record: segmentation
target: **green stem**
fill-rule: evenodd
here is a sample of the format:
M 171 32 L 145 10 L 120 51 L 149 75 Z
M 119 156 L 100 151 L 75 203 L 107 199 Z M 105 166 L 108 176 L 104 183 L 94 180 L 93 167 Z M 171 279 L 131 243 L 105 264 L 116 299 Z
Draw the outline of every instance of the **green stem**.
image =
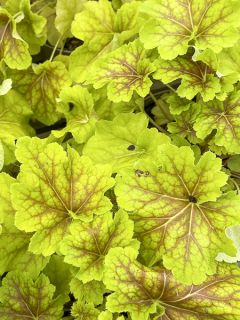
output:
M 165 86 L 169 88 L 170 90 L 176 94 L 176 90 L 170 85 L 169 84 L 165 84 Z
M 239 186 L 235 180 L 231 178 L 230 179 L 233 183 L 236 188 L 238 196 L 240 194 L 240 190 Z
M 62 40 L 62 34 L 57 41 L 54 47 L 51 55 L 49 60 L 52 61 L 54 57 L 56 51 L 58 47 L 59 42 Z
M 149 94 L 151 98 L 159 109 L 160 109 L 163 114 L 167 120 L 170 120 L 168 115 L 162 106 L 160 102 L 154 95 L 150 90 Z
M 144 108 L 141 108 L 139 105 L 139 110 L 145 114 L 148 118 L 150 123 L 154 126 L 161 132 L 167 134 L 169 133 L 165 130 L 165 129 L 160 126 L 146 113 Z

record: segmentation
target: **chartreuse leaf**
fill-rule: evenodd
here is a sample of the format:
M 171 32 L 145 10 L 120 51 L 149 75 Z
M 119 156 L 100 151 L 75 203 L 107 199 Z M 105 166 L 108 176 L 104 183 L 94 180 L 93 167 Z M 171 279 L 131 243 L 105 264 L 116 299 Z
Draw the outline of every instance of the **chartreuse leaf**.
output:
M 82 11 L 84 7 L 84 4 L 88 1 L 84 0 L 57 0 L 56 7 L 56 14 L 55 25 L 60 34 L 64 36 L 64 38 L 67 38 L 72 36 L 71 30 L 71 26 L 75 16 L 78 12 Z
M 215 100 L 206 104 L 201 103 L 201 109 L 199 114 L 194 125 L 194 130 L 195 128 L 198 138 L 204 139 L 208 135 L 214 130 L 216 130 L 216 134 L 213 138 L 213 142 L 218 146 L 223 147 L 230 153 L 240 153 L 240 145 L 239 141 L 240 137 L 240 131 L 239 127 L 240 123 L 240 91 L 235 91 L 229 95 L 227 99 L 223 102 L 215 99 Z
M 199 109 L 198 106 L 193 103 L 192 103 L 188 110 L 183 112 L 179 115 L 174 115 L 175 121 L 168 124 L 168 130 L 169 132 L 188 139 L 192 144 L 196 144 L 202 142 L 202 140 L 198 138 L 197 139 L 196 132 L 193 127 L 199 113 Z
M 65 88 L 61 91 L 60 95 L 61 103 L 58 108 L 58 111 L 64 113 L 67 120 L 67 124 L 65 128 L 61 130 L 56 131 L 52 131 L 53 135 L 58 138 L 63 137 L 66 133 L 70 132 L 76 141 L 76 142 L 80 144 L 86 142 L 89 138 L 94 132 L 95 124 L 97 120 L 97 116 L 93 110 L 94 102 L 92 96 L 87 89 L 77 85 L 70 88 Z M 69 110 L 69 106 L 70 102 L 72 105 L 72 110 Z
M 0 139 L 3 145 L 4 152 L 5 156 L 4 155 L 5 160 L 4 161 L 6 165 L 10 163 L 15 161 L 14 150 L 15 152 L 15 140 L 22 136 L 31 135 L 35 132 L 34 131 L 29 124 L 29 118 L 32 113 L 26 100 L 20 94 L 13 90 L 11 90 L 5 95 L 0 96 Z
M 127 3 L 119 10 L 115 13 L 110 2 L 106 0 L 101 0 L 99 1 L 89 1 L 84 5 L 85 9 L 76 15 L 72 25 L 72 32 L 75 37 L 84 41 L 84 45 L 78 48 L 71 54 L 70 61 L 70 73 L 74 81 L 81 82 L 88 80 L 89 74 L 95 71 L 96 62 L 107 53 L 119 47 L 128 39 L 138 32 L 140 26 L 138 16 L 138 2 Z
M 233 226 L 226 228 L 226 234 L 228 238 L 232 240 L 237 251 L 235 256 L 230 256 L 222 252 L 218 254 L 217 258 L 217 261 L 224 261 L 230 263 L 234 263 L 240 261 L 240 225 L 235 225 L 237 226 Z
M 0 141 L 0 172 L 2 170 L 4 163 L 4 151 L 3 146 L 1 140 Z
M 33 70 L 29 70 L 22 72 L 14 72 L 12 75 L 14 82 L 14 88 L 24 95 L 28 101 L 34 113 L 35 118 L 43 123 L 48 125 L 53 123 L 57 121 L 60 116 L 58 112 L 56 112 L 57 99 L 61 90 L 65 87 L 67 87 L 71 84 L 67 70 L 63 63 L 59 61 L 49 62 L 51 61 L 45 61 L 44 63 L 34 66 Z
M 40 255 L 35 255 L 28 251 L 29 242 L 32 234 L 28 234 L 19 230 L 15 227 L 14 222 L 15 211 L 12 206 L 11 200 L 10 189 L 14 183 L 15 179 L 4 173 L 0 173 L 0 199 L 1 209 L 0 222 L 2 225 L 2 231 L 0 235 L 0 253 L 1 257 L 0 262 L 0 274 L 13 270 L 26 271 L 30 273 L 33 277 L 37 277 L 41 270 L 44 268 L 48 261 L 48 259 Z
M 96 125 L 96 131 L 94 136 L 90 138 L 84 148 L 83 153 L 91 158 L 96 163 L 109 163 L 113 166 L 113 170 L 117 171 L 121 168 L 132 165 L 137 159 L 152 157 L 159 145 L 169 143 L 170 139 L 165 135 L 159 132 L 155 129 L 147 129 L 148 119 L 143 113 L 133 114 L 125 113 L 127 114 L 120 114 L 112 121 L 99 121 Z
M 238 41 L 233 47 L 229 48 L 227 48 L 221 51 L 218 56 L 218 64 L 219 62 L 218 71 L 223 75 L 234 75 L 239 82 L 240 78 L 240 59 L 239 55 L 240 49 L 240 42 Z
M 165 83 L 169 83 L 177 79 L 182 79 L 181 83 L 177 90 L 177 93 L 180 97 L 189 99 L 190 100 L 195 97 L 195 95 L 199 93 L 202 97 L 204 101 L 214 100 L 213 99 L 221 90 L 220 79 L 214 75 L 213 70 L 206 64 L 200 61 L 193 61 L 188 57 L 179 57 L 174 60 L 170 61 L 166 61 L 160 58 L 156 60 L 156 71 L 154 75 L 154 79 L 159 79 Z
M 5 79 L 5 81 L 4 79 L 0 85 L 0 96 L 3 95 L 7 94 L 11 89 L 12 87 L 12 80 L 10 79 Z
M 100 313 L 100 311 L 94 307 L 95 306 L 91 303 L 85 303 L 87 304 L 77 301 L 79 302 L 74 303 L 72 307 L 71 313 L 75 320 L 97 320 Z
M 133 234 L 133 222 L 129 220 L 126 212 L 122 211 L 118 211 L 113 220 L 110 213 L 96 217 L 93 221 L 86 223 L 80 223 L 77 221 L 71 224 L 69 232 L 70 234 L 65 237 L 62 242 L 60 248 L 61 252 L 65 255 L 65 262 L 81 268 L 76 276 L 85 283 L 94 280 L 102 280 L 104 268 L 104 259 L 110 249 L 114 247 L 124 247 L 130 245 Z
M 71 291 L 76 299 L 80 301 L 88 303 L 92 303 L 96 305 L 102 304 L 103 300 L 103 294 L 108 291 L 107 290 L 104 285 L 102 281 L 95 281 L 95 280 L 85 283 L 84 283 L 76 277 L 75 277 L 71 280 L 70 285 L 70 287 Z
M 71 266 L 65 263 L 64 264 L 63 258 L 62 256 L 54 255 L 52 255 L 49 262 L 45 268 L 43 272 L 48 277 L 50 281 L 55 287 L 56 288 L 54 296 L 62 295 L 66 296 L 67 300 L 69 299 L 68 295 L 70 291 L 69 283 L 73 277 L 71 271 Z
M 142 97 L 146 96 L 150 90 L 152 83 L 148 76 L 156 69 L 147 57 L 146 53 L 138 39 L 121 47 L 108 55 L 100 61 L 91 81 L 95 89 L 98 89 L 106 85 L 108 92 L 108 97 L 111 101 L 116 102 L 124 101 L 129 102 L 133 94 L 135 92 Z
M 37 138 L 29 138 L 25 137 L 18 141 L 16 155 L 18 160 L 22 163 L 20 175 L 18 177 L 18 182 L 12 188 L 13 203 L 17 211 L 15 223 L 18 228 L 27 232 L 35 232 L 31 239 L 29 250 L 36 254 L 50 255 L 58 249 L 60 242 L 67 231 L 69 226 L 73 220 L 91 221 L 94 214 L 102 214 L 109 211 L 112 206 L 109 199 L 103 195 L 107 190 L 113 186 L 114 181 L 111 177 L 111 169 L 107 166 L 101 166 L 95 165 L 86 157 L 82 157 L 74 150 L 69 147 L 67 154 L 61 146 L 56 143 L 47 144 L 46 140 L 41 140 Z
M 28 50 L 28 44 L 21 38 L 17 32 L 16 27 L 16 22 L 13 17 L 9 14 L 7 10 L 0 8 L 0 61 L 2 58 L 9 68 L 21 70 L 22 69 L 27 69 L 31 63 L 31 57 Z
M 239 288 L 239 279 L 240 275 L 239 271 L 225 264 L 219 265 L 217 274 L 208 278 L 205 282 L 198 286 L 186 286 L 181 284 L 175 280 L 171 273 L 163 269 L 156 270 L 148 268 L 136 261 L 136 253 L 132 252 L 130 248 L 115 248 L 110 251 L 106 259 L 106 270 L 104 282 L 109 289 L 115 291 L 107 299 L 107 308 L 112 312 L 118 312 L 127 311 L 131 313 L 131 320 L 145 320 L 150 319 L 148 314 L 154 314 L 157 310 L 159 316 L 153 319 L 163 320 L 167 319 L 196 320 L 200 319 L 209 320 L 215 319 L 228 320 L 237 320 L 240 314 L 239 301 L 240 297 Z
M 0 316 L 2 320 L 17 320 L 28 319 L 51 320 L 60 320 L 62 315 L 62 306 L 57 299 L 53 299 L 55 288 L 49 281 L 49 280 L 45 275 L 41 274 L 36 280 L 31 277 L 30 274 L 23 272 L 11 272 L 3 279 L 2 286 L 0 289 Z
M 41 15 L 34 13 L 31 8 L 30 0 L 21 0 L 17 2 L 15 0 L 15 6 L 18 2 L 18 6 L 14 7 L 11 3 L 10 8 L 11 14 L 18 14 L 20 11 L 23 15 L 23 19 L 17 23 L 17 30 L 19 34 L 23 39 L 28 44 L 30 53 L 35 54 L 39 52 L 42 45 L 46 42 L 47 36 L 47 32 L 46 25 L 47 21 L 46 18 Z
M 116 193 L 119 206 L 131 212 L 131 216 L 135 223 L 135 232 L 142 245 L 142 255 L 150 266 L 162 257 L 165 268 L 171 269 L 176 279 L 187 284 L 199 284 L 205 280 L 207 275 L 215 274 L 216 269 L 215 257 L 221 249 L 234 252 L 231 242 L 225 236 L 225 228 L 238 223 L 239 219 L 238 214 L 240 207 L 240 199 L 234 192 L 223 195 L 220 189 L 224 186 L 228 178 L 226 174 L 221 171 L 221 161 L 211 152 L 205 153 L 195 165 L 194 154 L 190 147 L 177 147 L 169 144 L 159 147 L 157 159 L 143 163 L 139 162 L 135 165 L 135 169 L 123 169 L 117 180 Z
M 186 53 L 189 45 L 193 42 L 198 49 L 203 50 L 209 48 L 216 52 L 220 52 L 222 48 L 231 47 L 239 38 L 239 33 L 237 29 L 239 25 L 239 11 L 240 9 L 238 1 L 232 0 L 228 1 L 222 0 L 217 1 L 203 0 L 195 0 L 191 1 L 187 0 L 180 1 L 176 0 L 169 0 L 165 1 L 157 0 L 151 0 L 143 2 L 142 11 L 147 14 L 151 19 L 147 21 L 140 33 L 140 39 L 144 44 L 145 48 L 150 49 L 157 47 L 160 54 L 163 59 L 173 59 L 178 56 Z

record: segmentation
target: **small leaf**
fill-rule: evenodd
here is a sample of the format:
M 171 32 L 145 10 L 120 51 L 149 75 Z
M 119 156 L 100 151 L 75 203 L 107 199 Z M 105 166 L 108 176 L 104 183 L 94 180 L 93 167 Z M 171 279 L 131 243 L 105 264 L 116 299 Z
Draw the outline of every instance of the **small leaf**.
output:
M 78 153 L 74 149 L 68 148 L 67 154 L 59 144 L 55 143 L 47 144 L 46 140 L 41 140 L 37 138 L 26 138 L 21 139 L 17 145 L 16 157 L 22 163 L 20 175 L 18 177 L 18 182 L 12 188 L 13 204 L 17 210 L 15 223 L 18 228 L 27 232 L 35 232 L 31 239 L 30 247 L 30 251 L 36 254 L 50 255 L 58 249 L 60 242 L 67 231 L 69 226 L 73 220 L 78 219 L 85 221 L 91 221 L 93 218 L 93 214 L 102 214 L 109 211 L 112 206 L 109 199 L 103 195 L 107 190 L 113 186 L 114 182 L 111 176 L 111 169 L 107 166 L 96 166 L 86 157 L 80 157 Z
M 142 97 L 146 96 L 150 89 L 152 82 L 149 78 L 149 75 L 156 69 L 147 57 L 146 52 L 138 40 L 135 41 L 121 47 L 110 54 L 100 62 L 97 69 L 94 73 L 93 78 L 91 82 L 96 90 L 106 85 L 107 85 L 108 97 L 111 101 L 116 102 L 124 101 L 129 102 L 132 96 L 135 91 Z
M 89 303 L 85 304 L 79 301 L 77 302 L 75 302 L 72 307 L 71 313 L 75 320 L 97 320 L 100 313 L 100 311 L 94 307 L 95 306 L 91 303 Z
M 110 249 L 114 247 L 124 247 L 130 245 L 133 234 L 133 223 L 128 218 L 127 213 L 120 211 L 115 214 L 114 220 L 111 218 L 111 214 L 106 214 L 95 218 L 92 222 L 86 223 L 80 223 L 77 221 L 70 226 L 70 234 L 66 236 L 61 245 L 60 250 L 65 256 L 64 260 L 68 263 L 80 268 L 77 277 L 85 283 L 94 280 L 102 280 L 102 277 L 104 269 L 104 259 Z
M 33 111 L 36 118 L 37 119 L 45 124 L 49 125 L 55 122 L 59 119 L 60 115 L 56 111 L 56 104 L 57 106 L 56 98 L 58 98 L 60 92 L 64 87 L 68 87 L 71 84 L 67 70 L 63 63 L 58 61 L 51 62 L 46 60 L 43 64 L 36 65 L 33 70 L 27 70 L 23 72 L 16 72 L 12 74 L 14 84 L 14 88 L 25 96 L 29 103 Z
M 232 240 L 237 252 L 235 257 L 230 256 L 222 252 L 218 254 L 218 255 L 216 258 L 217 261 L 224 261 L 228 263 L 238 263 L 236 262 L 240 261 L 240 225 L 235 225 L 237 226 L 234 226 L 226 228 L 226 234 L 228 238 Z
M 4 9 L 0 7 L 0 37 L 1 41 L 0 54 L 0 61 L 2 58 L 9 68 L 21 70 L 26 69 L 30 66 L 31 62 L 31 57 L 28 51 L 28 44 L 21 38 L 17 32 L 16 27 L 16 23 L 12 16 Z
M 53 285 L 51 285 L 48 278 L 42 274 L 35 281 L 28 273 L 22 272 L 11 272 L 4 278 L 0 292 L 0 316 L 2 320 L 40 319 L 49 320 L 59 320 L 62 315 L 62 305 L 58 303 L 58 299 L 53 299 L 55 289 Z
M 215 100 L 206 104 L 201 103 L 201 108 L 198 116 L 194 125 L 197 135 L 201 139 L 203 139 L 213 132 L 213 130 L 216 130 L 216 134 L 214 136 L 212 140 L 217 146 L 224 147 L 228 153 L 240 153 L 240 131 L 239 127 L 240 123 L 240 91 L 235 91 L 229 95 L 227 99 L 223 102 L 215 99 Z

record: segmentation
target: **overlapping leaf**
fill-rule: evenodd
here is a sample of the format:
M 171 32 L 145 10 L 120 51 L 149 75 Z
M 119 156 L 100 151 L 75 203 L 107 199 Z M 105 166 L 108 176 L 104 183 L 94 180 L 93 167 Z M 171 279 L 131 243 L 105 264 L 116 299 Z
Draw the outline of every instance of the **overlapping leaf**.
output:
M 13 186 L 12 195 L 14 200 L 13 203 L 17 211 L 16 216 L 16 226 L 21 230 L 28 232 L 36 232 L 31 239 L 30 249 L 33 253 L 47 256 L 55 252 L 58 248 L 60 242 L 67 231 L 70 223 L 74 220 L 91 221 L 94 214 L 102 214 L 111 210 L 111 202 L 103 195 L 107 190 L 113 186 L 113 181 L 110 168 L 106 166 L 95 166 L 87 157 L 80 157 L 78 153 L 73 149 L 69 148 L 66 154 L 62 147 L 56 143 L 48 144 L 45 140 L 41 140 L 37 138 L 23 138 L 19 141 L 16 154 L 18 160 L 22 163 L 21 172 L 18 178 L 18 183 Z
M 50 284 L 49 280 L 45 275 L 40 275 L 35 281 L 28 273 L 22 272 L 10 272 L 3 281 L 3 285 L 0 289 L 0 316 L 2 320 L 17 320 L 28 319 L 51 320 L 57 320 L 61 319 L 62 313 L 62 306 L 57 299 L 53 299 L 55 289 L 53 285 Z
M 76 320 L 97 320 L 100 313 L 100 311 L 94 307 L 95 306 L 91 303 L 89 303 L 85 304 L 80 302 L 75 302 L 77 303 L 74 303 L 72 308 L 71 313 Z
M 65 87 L 67 87 L 71 84 L 67 70 L 63 63 L 58 61 L 51 62 L 47 61 L 42 64 L 36 65 L 33 70 L 29 70 L 22 72 L 14 72 L 12 75 L 14 82 L 14 88 L 25 96 L 29 103 L 34 113 L 34 117 L 40 121 L 46 124 L 51 124 L 55 122 L 59 119 L 59 114 L 56 110 L 57 101 L 56 100 L 59 96 L 60 91 Z
M 28 44 L 21 38 L 17 32 L 16 27 L 16 22 L 12 16 L 4 9 L 0 7 L 0 60 L 4 59 L 4 61 L 10 68 L 15 69 L 21 70 L 23 69 L 27 69 L 31 63 L 31 57 L 28 50 Z
M 95 89 L 97 89 L 107 85 L 108 97 L 111 101 L 116 102 L 124 101 L 129 102 L 132 96 L 135 91 L 142 97 L 146 96 L 150 90 L 152 82 L 149 78 L 149 75 L 156 69 L 147 57 L 146 52 L 138 40 L 135 41 L 120 47 L 100 62 L 94 74 L 92 82 Z
M 37 276 L 47 263 L 48 259 L 40 255 L 35 255 L 28 251 L 29 242 L 32 234 L 27 234 L 19 230 L 15 227 L 14 222 L 15 211 L 12 206 L 11 201 L 10 189 L 11 185 L 16 181 L 5 173 L 0 173 L 0 194 L 1 212 L 0 221 L 2 225 L 2 231 L 0 235 L 0 253 L 1 257 L 0 262 L 0 274 L 13 270 L 26 271 L 30 273 L 35 277 Z
M 217 275 L 210 277 L 202 284 L 198 286 L 185 286 L 177 282 L 173 277 L 171 273 L 161 268 L 158 270 L 147 268 L 136 261 L 136 252 L 132 251 L 128 248 L 120 248 L 111 250 L 106 260 L 106 265 L 107 271 L 105 275 L 105 283 L 109 289 L 115 291 L 107 299 L 107 308 L 112 312 L 118 312 L 127 311 L 131 313 L 132 320 L 145 320 L 149 319 L 149 314 L 157 313 L 159 315 L 153 319 L 164 320 L 174 319 L 189 320 L 197 320 L 201 319 L 206 320 L 214 319 L 219 320 L 238 320 L 240 313 L 239 302 L 240 298 L 239 287 L 239 271 L 228 266 L 224 265 L 218 266 L 218 271 Z
M 238 2 L 233 0 L 228 1 L 222 0 L 185 0 L 181 1 L 175 0 L 168 0 L 164 1 L 158 0 L 151 0 L 143 2 L 142 11 L 147 14 L 151 19 L 147 21 L 140 33 L 140 37 L 146 49 L 151 49 L 157 47 L 162 58 L 171 60 L 178 56 L 186 53 L 191 42 L 194 41 L 195 46 L 199 49 L 203 50 L 209 48 L 216 52 L 220 52 L 222 48 L 231 47 L 239 38 L 239 33 L 237 29 L 239 25 L 239 12 L 240 8 Z
M 143 113 L 133 114 L 127 114 L 120 114 L 111 121 L 99 121 L 96 125 L 96 132 L 94 137 L 90 138 L 83 151 L 85 155 L 89 156 L 95 163 L 111 163 L 114 171 L 118 171 L 121 167 L 131 166 L 134 162 L 140 158 L 147 158 L 152 156 L 156 151 L 157 146 L 170 142 L 170 139 L 165 135 L 161 133 L 158 133 L 156 129 L 147 129 L 148 122 L 147 118 Z
M 215 100 L 206 104 L 202 104 L 201 110 L 196 120 L 194 127 L 196 131 L 199 138 L 204 139 L 208 135 L 214 130 L 216 130 L 216 134 L 213 138 L 213 142 L 218 146 L 223 147 L 230 153 L 240 153 L 240 145 L 239 141 L 240 135 L 240 91 L 235 91 L 224 101 Z
M 206 64 L 200 61 L 193 61 L 188 57 L 180 57 L 176 59 L 171 61 L 165 61 L 159 58 L 156 62 L 156 68 L 157 70 L 154 75 L 154 78 L 162 80 L 165 83 L 169 83 L 177 79 L 182 79 L 181 83 L 177 90 L 177 94 L 181 97 L 186 98 L 190 100 L 195 97 L 199 93 L 202 97 L 204 101 L 214 100 L 213 99 L 221 90 L 221 83 L 219 78 L 214 75 L 214 71 Z
M 238 223 L 239 219 L 238 213 L 240 206 L 239 197 L 233 193 L 222 195 L 220 188 L 226 183 L 227 175 L 221 171 L 221 161 L 209 152 L 205 153 L 196 165 L 193 153 L 190 147 L 178 147 L 171 145 L 165 145 L 159 148 L 159 155 L 155 161 L 135 164 L 135 169 L 124 169 L 118 179 L 118 183 L 116 187 L 116 193 L 119 206 L 131 212 L 131 216 L 135 223 L 135 231 L 142 244 L 142 253 L 147 263 L 152 264 L 162 258 L 166 268 L 171 269 L 177 280 L 189 284 L 198 284 L 204 281 L 207 275 L 215 274 L 216 269 L 215 257 L 219 253 L 219 248 L 224 247 L 223 251 L 227 250 L 234 252 L 232 245 L 225 235 L 225 228 Z
M 63 89 L 60 94 L 61 103 L 58 108 L 58 111 L 64 113 L 67 121 L 67 125 L 64 129 L 57 131 L 52 131 L 52 133 L 56 138 L 63 137 L 68 132 L 72 133 L 73 136 L 77 143 L 85 143 L 94 132 L 94 128 L 97 120 L 97 115 L 93 109 L 94 103 L 92 96 L 87 89 L 80 86 L 73 86 L 75 87 L 67 88 Z M 72 110 L 69 110 L 69 104 L 72 104 Z
M 84 41 L 84 46 L 77 48 L 72 54 L 70 60 L 70 72 L 73 79 L 78 82 L 83 82 L 89 78 L 89 74 L 95 71 L 96 62 L 107 53 L 119 47 L 129 38 L 137 32 L 139 28 L 138 11 L 138 3 L 134 1 L 134 2 L 125 4 L 115 13 L 110 2 L 106 0 L 101 0 L 99 1 L 88 1 L 85 5 L 85 10 L 84 10 L 76 15 L 72 25 L 72 32 L 74 36 Z
M 102 277 L 104 269 L 104 259 L 110 249 L 116 247 L 124 247 L 130 245 L 133 234 L 133 222 L 128 219 L 128 214 L 120 210 L 115 216 L 113 220 L 110 213 L 95 218 L 92 222 L 86 223 L 80 223 L 77 221 L 70 226 L 70 234 L 66 236 L 61 245 L 60 250 L 65 256 L 64 260 L 68 263 L 81 268 L 76 276 L 85 283 L 94 280 L 102 280 Z
M 14 153 L 15 149 L 15 140 L 22 136 L 31 135 L 35 132 L 34 131 L 29 124 L 29 118 L 32 113 L 30 109 L 26 100 L 20 94 L 13 90 L 11 90 L 5 95 L 0 96 L 0 138 L 3 145 L 5 156 L 5 163 L 6 165 L 14 161 L 15 159 Z
M 219 253 L 216 259 L 218 260 L 216 261 L 225 261 L 229 263 L 235 263 L 239 261 L 240 261 L 240 225 L 235 225 L 237 226 L 232 226 L 227 228 L 226 230 L 226 234 L 233 242 L 236 249 L 236 255 L 234 256 L 230 256 L 226 254 L 223 252 Z

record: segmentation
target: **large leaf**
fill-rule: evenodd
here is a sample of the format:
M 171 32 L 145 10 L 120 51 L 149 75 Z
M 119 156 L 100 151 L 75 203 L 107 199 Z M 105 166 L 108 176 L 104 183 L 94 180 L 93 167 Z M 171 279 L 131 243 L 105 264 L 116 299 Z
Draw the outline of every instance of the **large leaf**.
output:
M 74 36 L 84 41 L 84 45 L 78 48 L 71 54 L 70 61 L 70 72 L 73 79 L 78 82 L 83 82 L 88 80 L 90 72 L 94 71 L 97 61 L 107 53 L 119 47 L 125 41 L 138 32 L 139 28 L 138 9 L 138 2 L 127 3 L 119 10 L 115 13 L 110 2 L 106 0 L 101 0 L 99 1 L 88 1 L 85 5 L 85 9 L 76 15 L 72 25 L 72 32 Z
M 35 281 L 28 273 L 22 272 L 10 272 L 3 281 L 3 285 L 0 289 L 0 316 L 2 320 L 19 320 L 28 319 L 51 320 L 60 320 L 62 313 L 62 305 L 58 303 L 58 300 L 53 298 L 55 287 L 49 283 L 49 279 L 44 275 L 40 275 Z
M 67 121 L 67 125 L 64 129 L 56 131 L 52 131 L 53 135 L 58 138 L 63 137 L 66 133 L 70 132 L 78 144 L 79 143 L 83 143 L 87 141 L 89 137 L 93 135 L 95 126 L 97 120 L 97 116 L 93 110 L 94 102 L 92 96 L 87 89 L 77 85 L 70 88 L 65 88 L 61 91 L 60 95 L 61 103 L 58 107 L 58 111 L 64 113 Z M 72 108 L 70 111 L 69 104 L 71 104 Z
M 235 75 L 236 79 L 236 80 L 240 81 L 240 59 L 239 55 L 240 51 L 240 42 L 238 42 L 235 46 L 222 50 L 218 56 L 218 64 L 219 62 L 218 71 L 223 75 L 231 75 L 231 74 Z
M 15 72 L 12 74 L 14 82 L 14 88 L 25 96 L 29 103 L 34 113 L 34 117 L 45 124 L 51 124 L 57 121 L 60 116 L 58 112 L 56 112 L 57 99 L 61 90 L 66 86 L 66 87 L 70 86 L 70 82 L 68 73 L 63 63 L 58 61 L 51 62 L 47 61 L 42 64 L 36 65 L 33 70 L 29 70 L 22 72 Z
M 156 69 L 147 57 L 146 53 L 138 39 L 135 41 L 121 47 L 100 61 L 98 67 L 96 70 L 91 81 L 95 89 L 97 89 L 107 85 L 108 97 L 111 101 L 116 102 L 124 101 L 129 102 L 132 96 L 135 91 L 142 97 L 146 96 L 150 90 L 152 83 L 148 76 Z
M 27 69 L 31 63 L 31 57 L 28 50 L 28 44 L 21 38 L 17 32 L 16 27 L 16 23 L 12 16 L 4 9 L 0 7 L 0 60 L 3 59 L 9 68 L 21 70 L 22 69 Z
M 120 114 L 112 121 L 99 121 L 96 125 L 96 132 L 94 136 L 90 138 L 83 151 L 83 153 L 91 158 L 94 162 L 106 164 L 108 163 L 112 164 L 114 171 L 118 171 L 121 167 L 131 166 L 134 162 L 140 158 L 146 158 L 150 157 L 155 153 L 158 146 L 162 144 L 169 143 L 170 139 L 165 135 L 161 133 L 158 133 L 156 129 L 147 129 L 148 122 L 147 118 L 143 113 L 133 114 L 125 113 L 127 114 Z
M 35 233 L 31 239 L 30 250 L 36 254 L 50 255 L 58 249 L 59 243 L 67 231 L 69 225 L 73 220 L 78 219 L 84 221 L 91 221 L 94 214 L 102 214 L 109 211 L 112 206 L 109 199 L 104 196 L 104 192 L 113 186 L 113 181 L 110 168 L 106 166 L 95 166 L 87 157 L 80 157 L 76 150 L 69 148 L 66 154 L 62 147 L 56 143 L 47 144 L 46 140 L 41 140 L 37 138 L 22 138 L 18 143 L 16 152 L 17 158 L 22 164 L 18 182 L 12 188 L 13 203 L 17 211 L 16 216 L 16 226 L 21 230 Z
M 154 76 L 155 79 L 159 79 L 165 83 L 169 83 L 177 79 L 182 79 L 181 83 L 177 90 L 177 94 L 181 97 L 186 98 L 190 100 L 198 93 L 202 96 L 204 101 L 214 100 L 212 99 L 221 91 L 221 87 L 220 80 L 214 74 L 213 70 L 206 64 L 200 61 L 192 61 L 190 56 L 182 58 L 182 56 L 171 61 L 166 61 L 162 59 L 156 60 L 156 68 L 157 70 Z
M 0 194 L 1 212 L 0 221 L 2 225 L 2 231 L 0 235 L 0 253 L 1 257 L 0 262 L 0 274 L 13 270 L 25 271 L 30 272 L 32 276 L 36 277 L 40 272 L 44 268 L 48 261 L 48 259 L 40 255 L 35 255 L 27 250 L 30 242 L 31 234 L 28 234 L 17 229 L 14 224 L 15 211 L 12 206 L 11 201 L 10 189 L 12 184 L 15 182 L 15 179 L 4 173 L 0 173 Z
M 216 268 L 215 258 L 219 251 L 234 251 L 231 242 L 225 237 L 225 228 L 239 222 L 240 198 L 233 193 L 222 195 L 220 188 L 226 183 L 227 175 L 221 171 L 221 161 L 209 152 L 205 153 L 195 165 L 194 153 L 190 147 L 177 147 L 169 144 L 159 148 L 159 154 L 155 161 L 135 164 L 135 169 L 126 169 L 119 175 L 116 190 L 117 199 L 119 206 L 131 212 L 132 218 L 135 222 L 135 231 L 142 244 L 142 253 L 147 262 L 151 264 L 162 258 L 166 268 L 171 269 L 177 280 L 189 284 L 198 284 L 204 281 L 207 275 L 215 274 Z
M 140 34 L 140 37 L 144 44 L 145 48 L 149 49 L 157 47 L 162 58 L 165 59 L 173 59 L 178 56 L 186 53 L 191 42 L 194 41 L 196 47 L 202 50 L 209 48 L 216 52 L 220 52 L 222 48 L 229 47 L 233 45 L 239 38 L 239 33 L 236 27 L 239 26 L 239 11 L 240 9 L 238 1 L 232 0 L 227 1 L 223 0 L 184 0 L 180 1 L 176 0 L 148 0 L 143 3 L 142 7 L 142 11 L 147 14 L 152 18 L 145 25 Z
M 32 113 L 26 100 L 20 94 L 13 90 L 10 90 L 6 95 L 0 96 L 0 138 L 3 145 L 5 156 L 5 163 L 6 165 L 12 162 L 14 162 L 15 158 L 14 154 L 15 148 L 15 140 L 22 136 L 31 135 L 35 132 L 34 131 L 29 124 L 29 118 Z
M 128 214 L 120 210 L 115 216 L 113 220 L 110 213 L 95 218 L 92 222 L 84 223 L 77 221 L 70 226 L 70 234 L 65 237 L 60 247 L 61 252 L 65 255 L 65 262 L 81 268 L 77 275 L 77 277 L 85 283 L 94 280 L 102 280 L 104 268 L 104 259 L 110 249 L 116 247 L 124 247 L 130 245 L 133 234 L 133 222 L 128 219 Z
M 194 125 L 194 129 L 195 129 L 199 138 L 203 139 L 209 135 L 214 130 L 216 130 L 216 133 L 213 138 L 213 142 L 218 146 L 223 147 L 230 153 L 239 153 L 240 151 L 240 96 L 240 91 L 236 91 L 229 95 L 229 97 L 223 102 L 215 100 L 206 104 L 201 103 L 201 110 L 198 116 Z
M 153 319 L 160 320 L 217 320 L 238 320 L 240 313 L 239 303 L 240 299 L 239 282 L 240 272 L 226 265 L 219 265 L 217 275 L 210 277 L 202 284 L 198 286 L 185 286 L 177 282 L 173 277 L 171 273 L 161 268 L 154 270 L 146 267 L 136 261 L 136 253 L 127 248 L 120 248 L 116 249 L 112 249 L 106 259 L 105 285 L 115 292 L 107 298 L 107 308 L 112 312 L 118 312 L 127 311 L 131 312 L 132 320 L 145 320 L 149 319 L 149 314 L 153 314 L 157 312 L 158 316 Z

